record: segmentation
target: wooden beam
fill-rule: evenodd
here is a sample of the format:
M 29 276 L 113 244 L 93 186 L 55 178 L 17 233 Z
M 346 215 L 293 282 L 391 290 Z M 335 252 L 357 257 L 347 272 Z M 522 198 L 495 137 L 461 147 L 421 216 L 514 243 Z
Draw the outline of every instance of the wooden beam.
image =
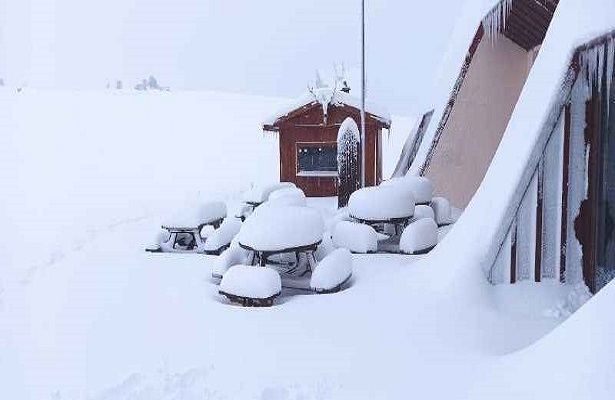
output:
M 543 234 L 543 223 L 544 209 L 543 205 L 544 191 L 544 156 L 539 163 L 537 171 L 537 192 L 536 215 L 536 220 L 535 229 L 536 235 L 535 258 L 535 272 L 534 274 L 535 282 L 541 282 L 542 272 Z
M 511 232 L 511 251 L 510 272 L 510 283 L 514 285 L 517 281 L 517 217 L 516 215 L 510 228 Z
M 563 145 L 563 163 L 562 186 L 562 206 L 560 244 L 560 283 L 566 283 L 566 252 L 568 223 L 568 196 L 570 153 L 571 123 L 571 116 L 570 105 L 565 106 L 564 132 Z

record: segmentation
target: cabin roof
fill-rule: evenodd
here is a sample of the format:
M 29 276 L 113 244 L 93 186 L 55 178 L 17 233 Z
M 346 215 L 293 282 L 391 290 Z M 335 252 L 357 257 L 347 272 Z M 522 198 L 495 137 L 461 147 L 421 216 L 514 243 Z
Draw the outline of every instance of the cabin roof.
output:
M 301 96 L 293 101 L 265 120 L 262 124 L 264 130 L 271 131 L 278 131 L 278 124 L 282 121 L 290 119 L 316 106 L 320 106 L 326 111 L 329 106 L 347 106 L 360 111 L 361 100 L 360 99 L 345 92 L 326 87 L 306 92 Z M 384 128 L 389 128 L 391 124 L 391 117 L 386 109 L 371 102 L 365 102 L 366 117 L 379 121 Z

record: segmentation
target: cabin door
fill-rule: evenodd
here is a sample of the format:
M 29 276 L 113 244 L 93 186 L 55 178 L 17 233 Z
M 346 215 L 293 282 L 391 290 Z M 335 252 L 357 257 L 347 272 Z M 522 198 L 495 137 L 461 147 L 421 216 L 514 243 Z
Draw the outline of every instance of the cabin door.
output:
M 600 112 L 601 116 L 599 126 L 599 142 L 598 146 L 599 152 L 599 168 L 597 174 L 596 196 L 594 202 L 596 217 L 596 236 L 594 266 L 591 276 L 587 279 L 593 292 L 597 292 L 615 277 L 615 81 L 610 91 L 610 98 L 601 102 Z

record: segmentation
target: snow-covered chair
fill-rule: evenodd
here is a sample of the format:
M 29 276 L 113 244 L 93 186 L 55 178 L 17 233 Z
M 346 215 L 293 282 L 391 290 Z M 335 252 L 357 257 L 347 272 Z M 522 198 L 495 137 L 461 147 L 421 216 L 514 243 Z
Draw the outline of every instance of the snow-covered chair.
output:
M 435 221 L 435 214 L 433 208 L 432 208 L 428 205 L 416 205 L 415 210 L 414 217 L 413 215 L 412 221 L 416 221 L 420 219 L 427 218 L 431 219 Z
M 429 205 L 433 197 L 434 190 L 432 182 L 428 178 L 417 176 L 405 176 L 403 177 L 395 178 L 381 182 L 380 186 L 385 187 L 395 187 L 406 190 L 412 193 L 416 204 Z
M 339 291 L 344 284 L 350 280 L 352 273 L 352 257 L 350 252 L 346 249 L 337 249 L 320 261 L 313 272 L 310 281 L 310 288 L 317 293 L 333 293 Z
M 204 245 L 204 250 L 206 254 L 213 254 L 218 255 L 229 246 L 234 238 L 240 231 L 242 224 L 239 218 L 231 217 L 226 217 L 224 220 L 218 229 L 217 229 L 206 238 Z
M 338 248 L 344 248 L 354 253 L 371 253 L 376 251 L 378 246 L 378 235 L 374 228 L 368 225 L 360 223 L 344 221 L 341 221 L 335 225 L 334 231 L 332 237 L 333 244 Z
M 410 254 L 423 254 L 428 252 L 436 246 L 438 242 L 438 227 L 433 219 L 429 218 L 423 218 L 416 221 L 407 226 L 401 236 L 399 246 L 400 252 Z
M 275 298 L 281 294 L 281 279 L 279 274 L 275 269 L 264 267 L 258 267 L 243 265 L 234 265 L 229 268 L 222 278 L 219 288 L 219 293 L 225 296 L 232 302 L 238 303 L 244 306 L 271 306 Z
M 214 261 L 212 267 L 212 278 L 221 279 L 223 276 L 231 266 L 241 264 L 249 264 L 251 253 L 240 247 L 236 239 L 231 242 L 231 243 L 228 249 L 224 250 Z
M 434 197 L 431 202 L 430 205 L 434 212 L 435 218 L 436 223 L 440 226 L 450 225 L 454 222 L 453 217 L 451 205 L 447 199 L 443 197 Z

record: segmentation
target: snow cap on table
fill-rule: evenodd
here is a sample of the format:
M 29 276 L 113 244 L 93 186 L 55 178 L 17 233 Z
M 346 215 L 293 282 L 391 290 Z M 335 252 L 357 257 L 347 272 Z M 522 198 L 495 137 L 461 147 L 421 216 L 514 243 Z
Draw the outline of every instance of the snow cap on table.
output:
M 235 265 L 230 267 L 223 277 L 219 287 L 220 292 L 237 296 L 255 299 L 267 299 L 277 295 L 281 292 L 281 279 L 279 273 L 272 268 L 241 265 Z
M 377 232 L 369 225 L 354 222 L 342 221 L 335 225 L 335 227 L 332 238 L 334 245 L 339 248 L 344 248 L 354 253 L 365 253 L 377 251 L 378 237 Z
M 352 271 L 352 255 L 347 249 L 341 248 L 334 251 L 318 263 L 318 264 L 312 274 L 310 281 L 310 288 L 318 292 L 321 291 L 328 291 L 337 287 L 350 278 Z
M 268 201 L 262 205 L 265 206 L 306 206 L 306 197 L 304 193 L 301 189 L 294 187 L 288 187 L 273 191 L 268 197 Z
M 375 187 L 368 187 L 360 189 L 352 193 L 349 199 L 348 208 L 351 216 L 358 219 L 376 221 L 383 221 L 398 218 L 407 218 L 412 217 L 414 213 L 415 203 L 413 194 L 406 187 L 400 186 L 379 186 Z
M 246 220 L 238 236 L 238 240 L 242 244 L 261 251 L 275 251 L 314 244 L 321 241 L 324 230 L 324 224 L 321 214 L 316 210 L 310 208 L 294 206 L 266 207 L 261 206 Z
M 294 183 L 290 182 L 276 182 L 267 184 L 255 186 L 245 192 L 243 196 L 243 202 L 262 203 L 266 201 L 271 193 L 277 190 L 285 188 L 291 188 L 295 187 Z
M 180 210 L 173 216 L 167 220 L 164 221 L 163 226 L 174 227 L 197 227 L 204 224 L 208 224 L 226 217 L 227 213 L 226 203 L 219 201 L 213 201 L 194 206 L 189 206 Z
M 438 227 L 434 220 L 429 218 L 423 218 L 411 223 L 405 228 L 400 239 L 399 248 L 401 252 L 411 254 L 432 248 L 438 243 Z
M 392 187 L 403 188 L 413 193 L 415 202 L 422 204 L 428 204 L 431 200 L 433 196 L 434 190 L 432 182 L 428 178 L 420 176 L 402 176 L 404 177 L 394 178 L 382 182 L 380 186 L 387 187 Z

